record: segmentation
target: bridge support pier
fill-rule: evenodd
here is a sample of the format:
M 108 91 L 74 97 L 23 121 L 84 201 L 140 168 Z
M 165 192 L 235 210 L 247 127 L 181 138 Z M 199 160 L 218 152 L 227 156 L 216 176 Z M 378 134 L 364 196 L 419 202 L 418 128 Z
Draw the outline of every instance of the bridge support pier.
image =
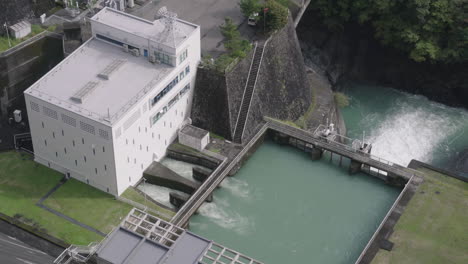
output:
M 362 163 L 358 162 L 354 160 L 351 160 L 351 162 L 348 170 L 349 174 L 355 174 L 361 171 Z
M 275 142 L 281 145 L 285 145 L 289 144 L 289 136 L 285 134 L 278 132 L 276 133 L 275 134 L 273 138 Z
M 323 154 L 323 149 L 315 147 L 314 146 L 311 150 L 311 159 L 313 160 L 317 160 L 321 159 L 321 158 Z

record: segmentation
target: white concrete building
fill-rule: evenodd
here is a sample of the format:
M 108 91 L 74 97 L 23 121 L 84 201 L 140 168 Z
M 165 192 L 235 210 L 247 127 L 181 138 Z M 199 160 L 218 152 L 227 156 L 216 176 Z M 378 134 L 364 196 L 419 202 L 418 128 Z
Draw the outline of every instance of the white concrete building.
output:
M 153 21 L 149 21 L 109 8 L 105 8 L 91 19 L 93 37 L 65 59 L 42 78 L 25 91 L 25 96 L 36 161 L 112 194 L 119 195 L 129 186 L 138 182 L 147 166 L 163 157 L 168 146 L 177 136 L 178 130 L 189 120 L 192 94 L 198 64 L 200 60 L 200 27 L 170 16 Z
M 22 21 L 10 26 L 9 27 L 9 31 L 12 37 L 18 39 L 23 38 L 30 34 L 31 32 L 31 25 L 29 22 L 25 21 Z

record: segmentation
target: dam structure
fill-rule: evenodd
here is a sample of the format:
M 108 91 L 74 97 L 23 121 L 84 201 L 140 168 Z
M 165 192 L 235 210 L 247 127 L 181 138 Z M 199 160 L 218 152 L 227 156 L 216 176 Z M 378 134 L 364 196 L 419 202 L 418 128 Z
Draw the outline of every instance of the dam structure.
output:
M 311 133 L 307 131 L 293 127 L 276 120 L 265 117 L 265 123 L 250 141 L 245 144 L 243 149 L 231 160 L 225 159 L 180 209 L 171 221 L 174 224 L 183 227 L 187 226 L 191 216 L 194 215 L 203 203 L 219 185 L 241 161 L 248 152 L 256 145 L 262 142 L 265 136 L 266 132 L 280 133 L 289 142 L 289 137 L 295 146 L 301 145 L 303 150 L 311 153 L 312 160 L 319 159 L 324 151 L 328 151 L 336 155 L 347 158 L 351 160 L 349 172 L 351 173 L 364 172 L 386 181 L 388 183 L 400 186 L 405 185 L 411 178 L 413 174 L 400 165 L 381 159 L 370 154 L 338 142 L 331 141 L 317 133 Z

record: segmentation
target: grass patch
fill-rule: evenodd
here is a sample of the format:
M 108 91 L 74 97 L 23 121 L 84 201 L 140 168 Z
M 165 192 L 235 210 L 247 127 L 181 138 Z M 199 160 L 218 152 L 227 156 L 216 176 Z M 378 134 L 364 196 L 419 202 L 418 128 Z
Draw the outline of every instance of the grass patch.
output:
M 211 132 L 209 132 L 211 138 L 215 138 L 221 140 L 225 140 L 225 138 L 221 136 Z
M 302 128 L 299 125 L 292 121 L 288 120 L 281 120 L 269 117 L 268 118 L 270 119 L 284 124 L 297 128 Z
M 339 92 L 334 92 L 333 95 L 334 95 L 334 99 L 339 108 L 343 108 L 349 106 L 350 102 L 350 100 L 348 96 L 343 93 Z
M 10 36 L 11 47 L 9 45 L 8 38 L 6 35 L 2 36 L 0 36 L 0 52 L 2 52 L 9 49 L 32 37 L 46 30 L 39 25 L 32 24 L 34 25 L 31 25 L 31 33 L 25 37 L 20 39 L 15 39 Z M 48 28 L 53 28 L 55 31 L 55 27 L 50 27 Z
M 425 180 L 420 186 L 417 192 L 409 203 L 396 226 L 389 240 L 395 243 L 393 250 L 389 252 L 384 250 L 379 251 L 372 263 L 468 263 L 468 184 L 458 180 L 427 169 L 423 168 L 417 169 L 425 174 Z
M 106 233 L 110 232 L 115 227 L 119 225 L 121 221 L 129 212 L 133 207 L 130 205 L 117 200 L 112 195 L 108 194 L 75 179 L 70 179 L 44 202 L 45 205 L 75 219 L 100 231 Z
M 179 143 L 173 143 L 169 148 L 176 151 L 179 150 L 179 151 L 188 152 L 197 155 L 201 155 L 201 153 L 195 149 L 192 148 L 181 144 Z
M 21 215 L 25 219 L 30 219 L 30 223 L 41 229 L 49 234 L 66 242 L 76 244 L 88 244 L 93 241 L 100 241 L 102 237 L 92 232 L 75 225 L 38 207 L 35 205 L 43 195 L 44 195 L 63 178 L 61 174 L 46 167 L 32 161 L 29 156 L 23 156 L 19 153 L 15 152 L 2 152 L 0 156 L 0 211 L 9 216 Z
M 171 220 L 169 219 L 164 215 L 168 215 L 172 217 L 176 214 L 171 210 L 161 207 L 154 203 L 150 201 L 149 200 L 145 202 L 145 196 L 138 192 L 133 188 L 130 187 L 120 196 L 126 198 L 133 201 L 147 206 L 147 207 L 159 212 L 162 212 L 163 214 L 157 216 L 167 221 Z
M 216 153 L 220 153 L 221 151 L 221 149 L 213 147 L 208 148 L 209 151 Z
M 311 102 L 308 109 L 307 110 L 304 114 L 304 115 L 300 117 L 294 122 L 298 127 L 303 129 L 307 129 L 307 122 L 311 115 L 314 111 L 316 106 L 316 98 L 315 93 L 313 87 L 310 87 L 311 91 Z

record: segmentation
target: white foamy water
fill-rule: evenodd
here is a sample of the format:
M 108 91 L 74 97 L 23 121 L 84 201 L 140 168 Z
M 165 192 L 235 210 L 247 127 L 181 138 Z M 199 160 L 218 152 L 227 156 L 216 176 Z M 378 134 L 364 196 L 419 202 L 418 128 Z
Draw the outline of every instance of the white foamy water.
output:
M 359 124 L 367 133 L 365 140 L 373 144 L 372 154 L 379 157 L 402 165 L 407 166 L 412 159 L 415 159 L 432 164 L 437 163 L 444 159 L 448 159 L 459 151 L 460 146 L 456 141 L 461 139 L 461 146 L 467 135 L 465 131 L 468 127 L 468 113 L 461 109 L 453 108 L 432 102 L 422 96 L 411 95 L 404 93 L 399 93 L 400 97 L 395 100 L 385 112 L 375 112 L 364 114 Z M 356 102 L 356 107 L 367 110 L 365 107 L 361 107 L 360 102 Z
M 246 198 L 245 199 L 250 197 L 251 190 L 248 183 L 244 180 L 241 180 L 234 177 L 227 177 L 222 181 L 221 186 L 221 187 L 226 189 L 235 196 L 242 198 Z
M 169 158 L 166 157 L 161 160 L 161 164 L 162 164 L 171 170 L 175 172 L 181 176 L 192 181 L 194 181 L 193 177 L 192 176 L 192 168 L 195 167 L 204 168 L 201 166 L 197 165 Z
M 138 185 L 137 188 L 148 195 L 150 197 L 160 203 L 171 208 L 175 208 L 170 202 L 169 192 L 183 193 L 172 189 L 160 186 L 147 183 L 142 184 Z
M 243 216 L 230 208 L 228 201 L 223 199 L 219 197 L 214 197 L 213 202 L 209 203 L 205 202 L 198 211 L 200 215 L 202 215 L 210 219 L 214 223 L 226 229 L 228 229 L 242 235 L 247 234 L 254 226 L 253 221 L 247 217 Z

